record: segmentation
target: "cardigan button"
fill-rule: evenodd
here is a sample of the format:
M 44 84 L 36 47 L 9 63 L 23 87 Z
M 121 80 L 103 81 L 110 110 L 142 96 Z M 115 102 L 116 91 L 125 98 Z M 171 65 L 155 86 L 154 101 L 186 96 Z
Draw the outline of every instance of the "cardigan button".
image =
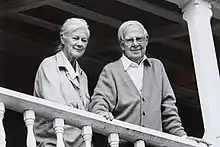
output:
M 145 100 L 144 96 L 142 99 L 143 103 Z
M 143 110 L 142 114 L 145 116 L 145 112 Z

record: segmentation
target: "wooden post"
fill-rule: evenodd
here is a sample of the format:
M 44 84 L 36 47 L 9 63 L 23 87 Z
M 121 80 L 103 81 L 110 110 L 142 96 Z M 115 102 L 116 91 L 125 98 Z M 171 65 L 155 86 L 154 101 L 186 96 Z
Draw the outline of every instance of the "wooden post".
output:
M 33 129 L 35 118 L 35 112 L 32 110 L 28 110 L 23 113 L 24 119 L 27 129 L 27 138 L 26 143 L 27 147 L 36 147 L 36 142 Z
M 119 147 L 119 135 L 116 133 L 111 133 L 110 135 L 109 133 L 108 140 L 108 141 L 110 145 L 110 147 Z
M 86 147 L 91 147 L 92 135 L 92 127 L 90 126 L 83 126 L 82 131 L 83 140 L 84 140 Z
M 2 147 L 6 147 L 6 142 L 5 139 L 6 141 L 5 129 L 4 131 L 3 120 L 5 111 L 5 107 L 4 103 L 0 102 L 0 146 Z
M 145 147 L 145 142 L 143 140 L 139 140 L 134 143 L 134 147 Z
M 63 139 L 64 127 L 64 119 L 60 118 L 56 118 L 53 123 L 53 127 L 57 137 L 57 143 L 56 147 L 65 147 Z

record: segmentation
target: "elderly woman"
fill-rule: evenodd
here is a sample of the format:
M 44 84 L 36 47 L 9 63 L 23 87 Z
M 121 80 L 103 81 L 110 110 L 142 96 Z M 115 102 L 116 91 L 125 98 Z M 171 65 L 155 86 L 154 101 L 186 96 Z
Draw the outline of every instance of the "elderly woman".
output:
M 86 21 L 82 19 L 76 18 L 71 18 L 66 20 L 61 29 L 60 34 L 60 39 L 59 52 L 54 55 L 43 60 L 38 69 L 35 80 L 34 91 L 34 95 L 41 98 L 83 110 L 87 110 L 90 99 L 88 91 L 87 82 L 87 77 L 83 70 L 80 67 L 77 61 L 84 53 L 87 45 L 90 34 Z M 51 121 L 48 121 L 42 118 L 36 118 L 36 124 L 34 129 L 36 137 L 38 147 L 56 147 L 56 136 L 53 130 L 53 125 Z M 81 130 L 77 128 L 71 126 L 65 125 L 64 130 L 64 138 L 65 147 L 84 147 L 82 136 L 81 138 Z

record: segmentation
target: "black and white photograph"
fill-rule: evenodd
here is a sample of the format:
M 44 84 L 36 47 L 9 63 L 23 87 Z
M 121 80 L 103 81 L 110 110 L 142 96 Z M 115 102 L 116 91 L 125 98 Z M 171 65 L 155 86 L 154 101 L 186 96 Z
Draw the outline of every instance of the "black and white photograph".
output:
M 0 0 L 0 147 L 220 147 L 220 33 L 220 0 Z

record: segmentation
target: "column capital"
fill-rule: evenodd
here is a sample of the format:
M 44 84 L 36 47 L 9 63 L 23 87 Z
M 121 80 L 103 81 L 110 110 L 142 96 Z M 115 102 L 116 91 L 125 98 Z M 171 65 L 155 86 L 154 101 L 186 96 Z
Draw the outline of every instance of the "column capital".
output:
M 186 3 L 182 6 L 183 18 L 184 20 L 188 21 L 188 19 L 193 17 L 193 19 L 200 19 L 198 20 L 204 19 L 206 21 L 210 21 L 211 18 L 213 14 L 211 8 L 211 0 L 192 0 L 188 1 L 188 3 Z
M 211 11 L 211 1 L 213 0 L 182 0 L 184 1 L 180 0 L 177 2 L 179 2 L 178 5 L 182 10 L 183 13 L 194 6 L 199 6 L 197 5 L 202 6 L 209 8 Z

